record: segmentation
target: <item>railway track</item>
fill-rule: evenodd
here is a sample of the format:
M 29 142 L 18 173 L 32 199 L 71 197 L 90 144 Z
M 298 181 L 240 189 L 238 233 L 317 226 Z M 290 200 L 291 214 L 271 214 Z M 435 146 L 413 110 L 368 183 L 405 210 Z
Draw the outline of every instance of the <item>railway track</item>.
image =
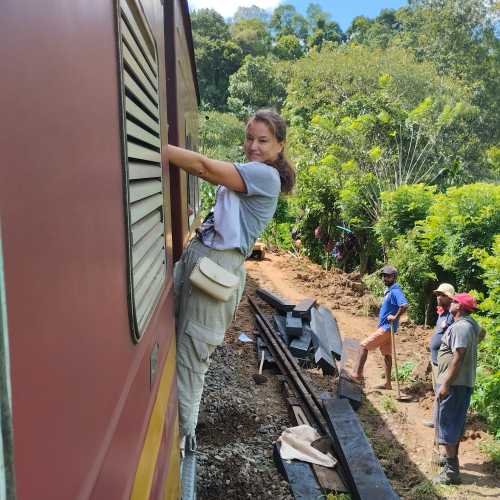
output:
M 276 332 L 253 298 L 248 297 L 249 303 L 254 312 L 257 326 L 280 371 L 301 403 L 300 405 L 310 425 L 318 430 L 321 435 L 329 438 L 333 450 L 339 463 L 336 470 L 342 481 L 353 498 L 364 500 L 389 500 L 399 498 L 387 478 L 366 437 L 356 414 L 346 399 L 332 399 L 321 401 L 305 378 L 297 361 L 291 353 L 285 343 Z M 294 492 L 296 498 L 307 498 L 307 496 L 300 496 Z

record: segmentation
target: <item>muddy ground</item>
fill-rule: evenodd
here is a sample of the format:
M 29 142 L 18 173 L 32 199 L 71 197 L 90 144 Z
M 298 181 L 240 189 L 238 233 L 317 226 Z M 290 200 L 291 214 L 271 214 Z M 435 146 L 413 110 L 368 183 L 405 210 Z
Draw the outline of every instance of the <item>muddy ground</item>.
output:
M 255 333 L 252 313 L 244 297 L 223 345 L 216 351 L 207 377 L 198 430 L 199 453 L 198 494 L 200 499 L 227 499 L 260 498 L 293 499 L 286 482 L 278 473 L 272 459 L 272 444 L 286 427 L 292 425 L 276 375 L 267 372 L 267 384 L 256 386 L 251 376 L 258 371 L 254 343 L 243 343 L 237 339 L 242 332 L 253 338 Z M 422 425 L 422 420 L 429 418 L 433 399 L 430 382 L 423 371 L 428 359 L 427 344 L 432 331 L 403 320 L 398 338 L 398 360 L 400 368 L 410 361 L 415 367 L 411 378 L 419 377 L 424 380 L 410 384 L 415 400 L 407 404 L 396 401 L 395 392 L 373 389 L 382 381 L 383 363 L 381 355 L 377 352 L 370 354 L 365 370 L 366 383 L 364 403 L 358 413 L 365 431 L 393 487 L 403 499 L 481 499 L 500 498 L 500 473 L 479 448 L 489 438 L 482 423 L 474 418 L 469 422 L 460 453 L 463 483 L 459 486 L 433 488 L 429 481 L 434 473 L 431 463 L 434 431 Z M 376 328 L 375 300 L 366 292 L 358 274 L 347 274 L 334 270 L 327 272 L 305 258 L 284 254 L 268 254 L 263 261 L 248 261 L 246 294 L 254 296 L 255 287 L 264 287 L 293 301 L 312 296 L 335 313 L 343 338 L 361 339 Z M 333 381 L 316 370 L 306 370 L 306 374 L 320 393 L 333 388 Z

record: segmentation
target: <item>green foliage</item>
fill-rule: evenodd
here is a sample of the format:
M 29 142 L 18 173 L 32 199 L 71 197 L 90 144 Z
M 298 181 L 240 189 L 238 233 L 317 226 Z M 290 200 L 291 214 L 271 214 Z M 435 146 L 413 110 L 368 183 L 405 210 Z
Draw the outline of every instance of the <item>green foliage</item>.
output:
M 261 238 L 265 243 L 268 248 L 273 248 L 285 251 L 290 251 L 294 249 L 294 242 L 292 238 L 292 231 L 295 219 L 296 219 L 296 209 L 294 205 L 293 200 L 289 197 L 283 195 L 279 197 L 276 211 L 272 219 L 262 234 Z
M 246 20 L 242 20 L 231 25 L 231 35 L 233 40 L 241 49 L 244 56 L 248 55 L 257 56 L 266 56 L 269 52 L 271 48 L 271 37 L 268 31 L 265 23 L 257 19 L 250 19 Z
M 207 109 L 224 109 L 228 94 L 229 76 L 237 70 L 243 58 L 242 49 L 234 42 L 230 40 L 229 27 L 218 13 L 210 9 L 202 9 L 191 13 L 191 17 L 193 33 L 193 41 L 195 50 L 197 74 L 202 103 Z
M 480 449 L 489 456 L 491 460 L 495 465 L 498 469 L 500 466 L 500 439 L 490 439 L 485 442 L 480 444 Z
M 294 6 L 288 4 L 277 6 L 273 12 L 270 23 L 270 26 L 274 33 L 276 38 L 286 35 L 292 35 L 296 37 L 304 43 L 306 42 L 308 34 L 308 22 L 302 15 L 297 12 Z
M 383 410 L 389 413 L 396 413 L 397 411 L 397 406 L 392 396 L 388 395 L 384 395 L 381 400 L 381 406 Z
M 289 34 L 287 35 L 282 35 L 278 37 L 275 44 L 273 48 L 273 53 L 278 59 L 287 60 L 293 60 L 298 59 L 304 55 L 304 49 L 299 39 L 295 35 Z
M 435 192 L 435 187 L 422 184 L 416 184 L 412 185 L 403 185 L 394 191 L 384 192 L 381 193 L 381 205 L 380 214 L 375 225 L 375 230 L 382 244 L 386 247 L 398 236 L 402 236 L 412 229 L 417 221 L 425 219 L 432 203 Z
M 427 322 L 428 315 L 432 300 L 432 291 L 437 278 L 435 269 L 436 268 L 430 255 L 421 249 L 418 234 L 414 229 L 404 236 L 400 237 L 395 241 L 395 245 L 389 250 L 388 257 L 388 261 L 398 269 L 398 281 L 402 287 L 410 304 L 408 314 L 411 319 L 419 323 Z
M 245 135 L 245 124 L 233 115 L 215 111 L 200 113 L 199 131 L 200 137 L 200 151 L 207 156 L 215 159 L 235 162 L 244 160 L 243 144 Z M 205 214 L 213 208 L 215 201 L 215 186 L 202 180 L 200 184 L 201 204 L 202 213 Z
M 229 109 L 235 114 L 242 119 L 246 118 L 258 109 L 266 107 L 273 107 L 280 109 L 285 97 L 285 88 L 283 83 L 277 75 L 277 66 L 271 59 L 263 57 L 254 57 L 247 56 L 244 61 L 239 70 L 230 77 L 228 105 Z
M 500 439 L 500 234 L 496 234 L 491 253 L 484 251 L 479 251 L 475 253 L 479 260 L 479 264 L 483 271 L 483 276 L 487 292 L 480 296 L 480 312 L 476 317 L 486 332 L 485 338 L 479 346 L 478 360 L 479 364 L 475 389 L 472 400 L 472 407 L 485 418 L 496 437 Z
M 419 232 L 423 249 L 432 256 L 435 262 L 445 271 L 455 276 L 457 287 L 462 290 L 478 289 L 485 290 L 480 278 L 482 271 L 478 262 L 477 249 L 483 249 L 490 252 L 496 234 L 500 233 L 500 185 L 477 183 L 459 187 L 452 187 L 444 194 L 437 195 L 434 202 L 429 211 L 429 215 L 422 224 Z
M 398 377 L 400 382 L 406 383 L 411 381 L 411 376 L 412 372 L 415 367 L 415 362 L 410 361 L 406 361 L 401 367 L 398 367 Z M 395 381 L 396 379 L 395 374 L 395 370 L 393 370 L 391 379 Z
M 245 123 L 241 121 L 234 115 L 215 111 L 200 113 L 199 131 L 201 152 L 211 158 L 226 161 L 243 161 L 244 157 L 244 153 L 242 148 L 245 137 Z

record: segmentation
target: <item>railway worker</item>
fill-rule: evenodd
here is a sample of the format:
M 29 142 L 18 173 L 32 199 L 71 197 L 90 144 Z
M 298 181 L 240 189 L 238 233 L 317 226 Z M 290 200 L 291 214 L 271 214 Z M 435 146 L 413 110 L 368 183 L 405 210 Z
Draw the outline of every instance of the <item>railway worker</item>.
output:
M 442 283 L 432 292 L 436 298 L 438 318 L 437 319 L 435 329 L 430 341 L 429 347 L 431 355 L 431 371 L 434 393 L 436 390 L 438 362 L 437 358 L 443 334 L 453 322 L 453 317 L 450 311 L 450 305 L 455 294 L 455 288 L 450 284 L 446 283 Z M 424 420 L 422 424 L 433 429 L 435 425 L 435 417 L 437 409 L 437 403 L 433 408 L 433 416 L 432 420 Z
M 386 287 L 383 302 L 380 309 L 378 326 L 377 330 L 360 343 L 360 347 L 357 364 L 351 376 L 356 381 L 363 383 L 363 371 L 369 351 L 379 348 L 384 357 L 385 379 L 385 383 L 375 386 L 377 388 L 390 390 L 392 388 L 391 381 L 392 358 L 391 339 L 391 321 L 394 334 L 396 334 L 400 317 L 406 310 L 408 306 L 407 300 L 399 284 L 396 283 L 397 271 L 395 267 L 390 265 L 385 265 L 380 273 Z
M 459 293 L 453 297 L 450 308 L 454 321 L 443 335 L 438 355 L 437 398 L 438 402 L 437 425 L 437 433 L 438 441 L 445 451 L 443 468 L 440 474 L 434 478 L 434 483 L 449 484 L 460 484 L 460 480 L 458 456 L 459 443 L 464 431 L 466 415 L 474 386 L 477 362 L 477 346 L 484 336 L 484 332 L 479 325 L 469 314 L 477 309 L 476 299 L 468 293 Z
M 180 426 L 186 450 L 194 450 L 196 446 L 195 434 L 205 375 L 208 369 L 211 355 L 217 346 L 223 342 L 225 332 L 232 320 L 244 290 L 245 278 L 244 260 L 251 254 L 254 243 L 274 214 L 280 192 L 291 192 L 295 181 L 295 171 L 285 156 L 286 124 L 282 117 L 273 110 L 259 110 L 247 121 L 244 147 L 247 163 L 234 163 L 210 159 L 196 152 L 173 146 L 168 147 L 169 161 L 176 166 L 213 184 L 218 185 L 214 209 L 206 218 L 174 268 L 174 281 L 176 300 L 177 374 Z M 238 285 L 230 299 L 226 302 L 214 298 L 191 283 L 190 277 L 196 265 L 204 256 L 208 258 L 238 278 Z

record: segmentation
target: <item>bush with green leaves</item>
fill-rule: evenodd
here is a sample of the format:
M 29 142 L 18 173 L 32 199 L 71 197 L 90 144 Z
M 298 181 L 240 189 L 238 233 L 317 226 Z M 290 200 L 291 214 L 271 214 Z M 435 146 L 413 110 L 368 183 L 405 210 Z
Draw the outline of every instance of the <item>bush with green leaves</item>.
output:
M 457 288 L 462 291 L 474 289 L 485 292 L 485 287 L 481 276 L 483 272 L 480 264 L 478 251 L 483 250 L 491 253 L 495 236 L 500 233 L 500 185 L 483 183 L 477 183 L 450 188 L 444 193 L 436 196 L 425 220 L 419 223 L 419 236 L 422 250 L 429 254 L 442 271 L 438 274 L 438 279 L 452 276 Z
M 384 248 L 390 247 L 392 242 L 399 236 L 405 235 L 408 231 L 412 230 L 417 221 L 425 219 L 433 200 L 436 189 L 434 186 L 430 186 L 423 184 L 416 184 L 412 185 L 404 185 L 393 191 L 381 192 L 381 200 L 380 213 L 377 221 L 375 225 L 375 231 Z
M 488 292 L 479 295 L 480 303 L 480 311 L 475 317 L 486 331 L 486 337 L 479 346 L 478 361 L 479 365 L 477 375 L 476 385 L 472 400 L 472 407 L 486 419 L 494 435 L 500 439 L 500 234 L 496 234 L 492 252 L 480 251 L 476 252 L 476 256 L 479 260 L 479 264 L 483 270 L 483 278 Z

